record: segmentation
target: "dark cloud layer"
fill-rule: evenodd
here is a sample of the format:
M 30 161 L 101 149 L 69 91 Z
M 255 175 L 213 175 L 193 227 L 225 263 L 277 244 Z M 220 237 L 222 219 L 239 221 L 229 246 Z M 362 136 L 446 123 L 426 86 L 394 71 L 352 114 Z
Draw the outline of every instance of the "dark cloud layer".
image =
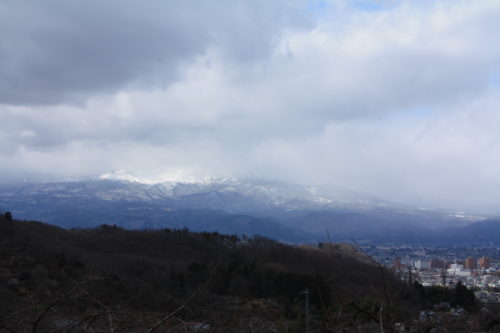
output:
M 212 3 L 201 1 L 165 1 L 151 0 L 138 2 L 134 1 L 88 1 L 82 2 L 51 0 L 42 2 L 22 1 L 3 2 L 0 6 L 1 37 L 0 42 L 0 103 L 25 105 L 82 102 L 91 95 L 111 93 L 128 85 L 165 85 L 175 80 L 178 66 L 205 52 L 210 47 L 219 47 L 232 56 L 245 61 L 251 61 L 268 54 L 282 31 L 288 27 L 300 27 L 306 23 L 305 16 L 299 12 L 305 7 L 300 1 L 292 6 L 283 1 L 266 2 L 262 1 L 220 1 Z

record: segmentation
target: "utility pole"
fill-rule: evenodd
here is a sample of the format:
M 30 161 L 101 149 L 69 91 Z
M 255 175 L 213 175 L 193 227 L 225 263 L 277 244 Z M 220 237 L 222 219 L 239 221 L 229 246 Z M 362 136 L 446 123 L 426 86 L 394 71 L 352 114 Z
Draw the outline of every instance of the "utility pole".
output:
M 442 269 L 441 277 L 442 281 L 442 286 L 445 287 L 446 287 L 446 270 L 444 269 Z
M 310 293 L 308 289 L 307 288 L 300 294 L 305 294 L 305 333 L 309 333 L 310 332 L 309 327 L 309 297 Z

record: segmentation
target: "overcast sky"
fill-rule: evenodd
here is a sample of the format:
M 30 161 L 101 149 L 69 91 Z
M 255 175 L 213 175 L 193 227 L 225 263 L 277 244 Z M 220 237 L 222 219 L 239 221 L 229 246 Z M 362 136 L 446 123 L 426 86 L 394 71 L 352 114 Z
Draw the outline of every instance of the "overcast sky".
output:
M 403 1 L 235 0 L 129 1 L 93 0 L 79 1 L 57 0 L 32 1 L 0 1 L 0 173 L 6 178 L 31 174 L 54 174 L 65 178 L 98 175 L 114 169 L 126 169 L 142 177 L 163 172 L 198 177 L 244 174 L 299 183 L 319 184 L 326 183 L 420 205 L 447 206 L 500 211 L 500 0 Z

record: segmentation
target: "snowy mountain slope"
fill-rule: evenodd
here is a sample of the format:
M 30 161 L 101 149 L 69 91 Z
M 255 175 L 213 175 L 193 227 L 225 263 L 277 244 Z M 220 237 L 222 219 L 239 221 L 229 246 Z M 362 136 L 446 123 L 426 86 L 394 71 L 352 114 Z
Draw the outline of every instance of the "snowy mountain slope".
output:
M 383 239 L 385 234 L 392 234 L 391 239 L 396 239 L 401 235 L 421 235 L 428 234 L 424 229 L 453 226 L 458 227 L 467 223 L 468 219 L 460 219 L 438 211 L 410 209 L 388 203 L 363 195 L 339 193 L 328 187 L 304 186 L 250 178 L 213 178 L 189 182 L 170 181 L 150 182 L 120 170 L 92 179 L 80 181 L 44 183 L 30 183 L 0 187 L 0 207 L 13 211 L 19 219 L 37 219 L 68 227 L 97 225 L 104 223 L 116 223 L 129 228 L 188 227 L 194 230 L 213 230 L 219 228 L 227 232 L 264 232 L 271 237 L 298 240 L 301 233 L 304 239 L 321 239 L 327 230 L 334 236 L 348 238 L 353 235 L 363 239 L 373 237 Z M 207 216 L 218 215 L 217 222 L 208 223 L 203 214 Z M 245 220 L 245 226 L 237 223 Z M 317 236 L 310 237 L 311 233 Z

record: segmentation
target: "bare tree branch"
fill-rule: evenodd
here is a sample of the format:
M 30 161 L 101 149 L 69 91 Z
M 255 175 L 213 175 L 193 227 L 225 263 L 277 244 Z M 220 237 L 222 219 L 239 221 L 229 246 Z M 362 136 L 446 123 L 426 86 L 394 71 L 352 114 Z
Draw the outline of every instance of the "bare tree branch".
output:
M 382 284 L 384 296 L 384 300 L 387 308 L 388 310 L 390 307 L 390 300 L 388 296 L 388 292 L 386 278 L 384 272 L 384 268 L 379 262 L 374 259 L 365 251 L 359 246 L 352 236 L 351 239 L 353 243 L 357 248 L 360 251 L 372 262 L 377 266 L 380 273 Z M 390 328 L 392 332 L 393 330 L 392 324 L 390 321 L 389 314 L 386 310 L 386 315 L 389 322 Z M 381 307 L 381 312 L 382 310 L 382 305 Z
M 164 316 L 164 317 L 148 330 L 147 329 L 146 333 L 152 333 L 168 320 L 174 317 L 179 313 L 184 310 L 185 307 L 189 305 L 201 290 L 210 283 L 213 278 L 214 277 L 218 267 L 220 260 L 221 259 L 219 259 L 214 267 L 211 272 L 207 280 L 200 285 L 198 287 L 181 306 L 174 311 Z
M 37 318 L 36 320 L 32 322 L 32 333 L 36 333 L 38 329 L 40 323 L 47 314 L 57 305 L 61 302 L 66 299 L 70 296 L 77 290 L 79 289 L 78 285 L 66 293 L 63 293 L 60 297 L 55 300 L 47 305 L 45 309 L 42 312 Z M 91 278 L 81 283 L 83 284 L 87 283 L 91 281 L 102 279 L 103 278 Z
M 77 288 L 78 288 L 84 292 L 88 297 L 100 306 L 105 310 L 105 314 L 107 314 L 110 330 L 111 333 L 114 333 L 114 327 L 112 313 L 106 305 L 101 302 L 93 296 L 75 280 L 73 278 L 73 281 Z
M 75 292 L 75 291 L 79 288 L 75 287 L 68 291 L 70 292 L 64 293 L 58 298 L 49 304 L 42 312 L 32 324 L 32 333 L 36 333 L 38 326 L 43 319 L 46 315 L 50 311 L 58 304 L 65 299 Z

